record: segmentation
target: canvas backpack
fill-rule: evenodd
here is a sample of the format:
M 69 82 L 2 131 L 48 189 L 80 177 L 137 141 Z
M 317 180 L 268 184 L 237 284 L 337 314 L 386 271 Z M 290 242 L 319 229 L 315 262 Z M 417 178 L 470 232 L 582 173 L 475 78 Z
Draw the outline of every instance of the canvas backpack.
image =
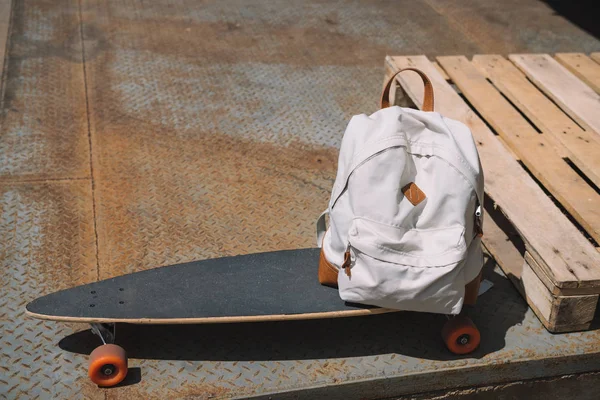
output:
M 423 111 L 389 105 L 390 87 L 399 71 L 386 83 L 381 100 L 382 109 L 370 115 L 356 115 L 350 120 L 343 137 L 339 155 L 337 174 L 328 207 L 317 222 L 317 240 L 321 250 L 319 277 L 322 284 L 337 285 L 342 299 L 348 302 L 404 310 L 450 314 L 459 314 L 463 305 L 466 285 L 479 276 L 483 263 L 481 244 L 483 192 L 484 182 L 479 156 L 470 131 L 463 123 L 445 117 L 433 111 L 433 85 L 424 73 L 412 68 L 406 68 L 419 74 L 425 85 Z M 324 218 L 329 214 L 329 228 Z

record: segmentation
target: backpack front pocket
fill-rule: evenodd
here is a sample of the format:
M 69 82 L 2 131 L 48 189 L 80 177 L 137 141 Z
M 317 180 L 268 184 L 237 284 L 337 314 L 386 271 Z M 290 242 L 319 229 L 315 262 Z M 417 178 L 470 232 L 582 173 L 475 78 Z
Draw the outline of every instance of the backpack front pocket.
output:
M 464 291 L 461 263 L 466 257 L 467 247 L 464 236 L 465 228 L 459 225 L 434 229 L 411 229 L 377 222 L 362 218 L 354 218 L 348 236 L 351 261 L 346 273 L 340 272 L 338 279 L 340 294 L 343 300 L 383 307 L 415 311 L 437 311 L 452 314 L 461 310 Z

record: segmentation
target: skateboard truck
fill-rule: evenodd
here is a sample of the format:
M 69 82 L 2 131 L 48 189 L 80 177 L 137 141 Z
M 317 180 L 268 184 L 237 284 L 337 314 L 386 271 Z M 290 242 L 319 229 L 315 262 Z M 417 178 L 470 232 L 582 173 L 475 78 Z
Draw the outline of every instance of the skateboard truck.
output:
M 96 335 L 102 340 L 103 344 L 114 344 L 116 335 L 116 323 L 91 323 L 91 331 Z

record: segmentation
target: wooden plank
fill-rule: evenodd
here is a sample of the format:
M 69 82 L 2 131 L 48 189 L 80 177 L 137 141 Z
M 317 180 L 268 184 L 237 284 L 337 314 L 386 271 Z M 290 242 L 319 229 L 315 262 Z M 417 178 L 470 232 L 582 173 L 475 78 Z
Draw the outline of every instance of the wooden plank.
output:
M 387 67 L 394 70 L 411 66 L 419 68 L 428 74 L 435 88 L 436 102 L 436 110 L 449 118 L 461 121 L 471 128 L 480 155 L 486 179 L 486 191 L 499 205 L 518 230 L 528 249 L 539 263 L 537 274 L 546 273 L 553 285 L 562 288 L 600 287 L 600 255 L 594 248 L 560 211 L 516 161 L 485 124 L 469 107 L 443 78 L 425 56 L 403 57 L 386 57 Z M 422 83 L 416 74 L 399 75 L 398 81 L 417 106 L 422 104 L 423 90 Z
M 527 251 L 525 257 L 522 274 L 522 281 L 526 296 L 529 299 L 539 307 L 541 312 L 545 312 L 548 300 L 550 301 L 549 314 L 543 314 L 547 322 L 546 327 L 552 332 L 561 332 L 588 329 L 591 323 L 594 318 L 599 298 L 598 294 L 592 295 L 562 296 L 556 296 L 549 292 L 533 271 L 536 262 Z
M 524 296 L 527 302 L 547 329 L 551 332 L 569 332 L 589 329 L 594 316 L 598 300 L 598 295 L 564 296 L 556 296 L 551 293 L 534 272 L 530 263 L 534 260 L 526 254 L 526 258 L 522 268 L 521 285 Z
M 527 302 L 547 329 L 552 332 L 562 332 L 584 330 L 589 328 L 597 306 L 598 295 L 588 296 L 558 296 L 550 292 L 542 279 L 543 274 L 539 276 L 534 272 L 529 263 L 537 264 L 528 252 L 521 254 L 509 237 L 510 233 L 504 232 L 507 228 L 506 224 L 497 223 L 486 211 L 484 218 L 484 245 L 487 251 L 491 255 Z
M 595 240 L 600 241 L 600 195 L 572 169 L 565 162 L 554 149 L 552 144 L 547 140 L 545 135 L 540 135 L 498 91 L 478 71 L 464 56 L 446 56 L 438 57 L 438 61 L 454 82 L 477 110 L 504 140 L 523 162 L 534 176 L 538 179 Z
M 537 275 L 525 261 L 522 266 L 521 285 L 523 292 L 523 294 L 529 304 L 540 318 L 541 317 L 542 321 L 547 328 L 550 324 L 552 309 L 553 299 L 550 291 L 537 276 Z
M 522 267 L 524 258 L 511 241 L 507 234 L 503 231 L 489 214 L 485 211 L 484 216 L 484 229 L 483 244 L 490 254 L 500 266 L 509 279 L 519 281 L 521 277 Z
M 495 55 L 475 55 L 472 62 L 505 96 L 545 134 L 551 134 L 559 144 L 557 150 L 561 156 L 567 157 L 593 182 L 600 188 L 600 138 L 593 132 L 583 130 L 575 123 L 533 85 L 514 64 L 501 56 Z
M 502 212 L 500 208 L 493 210 L 491 216 L 487 211 L 488 205 L 484 211 L 484 229 L 483 244 L 489 253 L 496 261 L 500 266 L 508 278 L 512 280 L 519 290 L 523 287 L 520 282 L 525 254 L 535 262 L 529 253 L 525 251 L 523 240 L 518 234 L 518 230 L 514 226 Z M 588 294 L 598 294 L 598 289 L 593 287 L 572 289 L 568 288 L 561 289 L 555 286 L 546 274 L 539 274 L 538 279 L 543 282 L 551 293 L 556 296 L 568 296 Z M 539 271 L 543 269 L 537 265 L 533 270 Z M 490 200 L 487 196 L 486 202 Z
M 448 76 L 444 70 L 436 61 L 432 62 L 432 63 L 440 74 L 446 81 L 450 80 L 449 76 Z
M 600 63 L 600 52 L 594 52 L 596 53 L 591 53 L 590 56 L 591 59 L 598 63 Z
M 600 65 L 582 53 L 555 53 L 555 59 L 595 91 L 600 94 Z
M 600 115 L 599 111 L 600 96 L 593 90 L 547 54 L 513 54 L 508 57 L 545 93 L 556 102 L 559 106 L 585 129 L 593 130 L 597 133 L 600 132 Z

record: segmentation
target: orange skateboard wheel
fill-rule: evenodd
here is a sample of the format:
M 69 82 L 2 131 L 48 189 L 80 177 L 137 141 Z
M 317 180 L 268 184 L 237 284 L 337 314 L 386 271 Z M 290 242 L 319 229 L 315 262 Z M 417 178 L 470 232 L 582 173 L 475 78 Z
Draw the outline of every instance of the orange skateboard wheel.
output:
M 480 332 L 470 318 L 466 316 L 459 315 L 447 321 L 442 330 L 442 337 L 448 349 L 455 354 L 462 355 L 470 353 L 478 347 L 481 339 Z
M 127 358 L 125 350 L 120 346 L 112 344 L 106 344 L 96 348 L 90 355 L 89 362 L 88 375 L 91 380 L 98 385 L 104 387 L 109 387 L 114 386 L 121 382 L 126 377 L 128 370 Z

